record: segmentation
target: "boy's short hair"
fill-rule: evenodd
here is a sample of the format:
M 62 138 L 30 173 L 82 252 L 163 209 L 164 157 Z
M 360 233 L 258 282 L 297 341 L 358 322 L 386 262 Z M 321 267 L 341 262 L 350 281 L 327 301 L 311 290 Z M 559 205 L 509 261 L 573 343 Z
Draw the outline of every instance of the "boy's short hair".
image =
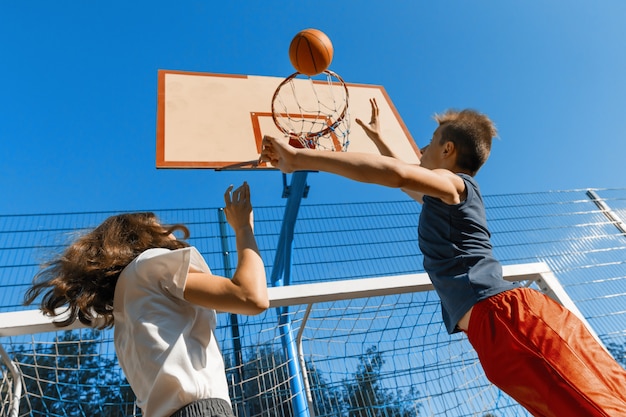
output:
M 448 142 L 453 142 L 457 151 L 457 159 L 456 163 L 458 167 L 468 171 L 473 177 L 477 173 L 481 166 L 485 163 L 489 156 L 493 137 L 497 136 L 497 131 L 493 122 L 485 115 L 470 109 L 466 109 L 461 111 L 453 110 L 449 110 L 442 114 L 436 114 L 434 117 L 440 126 L 441 138 L 441 144 Z

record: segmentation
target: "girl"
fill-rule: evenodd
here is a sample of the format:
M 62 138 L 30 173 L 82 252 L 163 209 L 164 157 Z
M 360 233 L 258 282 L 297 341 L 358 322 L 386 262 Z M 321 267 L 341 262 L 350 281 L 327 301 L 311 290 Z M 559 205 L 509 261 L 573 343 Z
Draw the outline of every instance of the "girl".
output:
M 235 232 L 239 263 L 231 280 L 213 274 L 199 252 L 187 243 L 176 239 L 172 232 L 179 231 L 188 239 L 189 230 L 181 224 L 164 227 L 153 213 L 135 213 L 112 216 L 92 231 L 79 238 L 60 255 L 44 266 L 25 295 L 25 304 L 32 304 L 42 293 L 41 309 L 45 314 L 57 318 L 55 324 L 60 327 L 66 326 L 78 319 L 84 324 L 100 328 L 114 327 L 114 342 L 119 362 L 137 398 L 137 403 L 145 417 L 212 417 L 233 416 L 225 373 L 224 363 L 213 333 L 216 325 L 216 310 L 249 315 L 261 313 L 269 307 L 264 266 L 255 239 L 253 229 L 253 214 L 248 183 L 232 191 L 232 184 L 225 192 L 225 213 L 228 222 Z

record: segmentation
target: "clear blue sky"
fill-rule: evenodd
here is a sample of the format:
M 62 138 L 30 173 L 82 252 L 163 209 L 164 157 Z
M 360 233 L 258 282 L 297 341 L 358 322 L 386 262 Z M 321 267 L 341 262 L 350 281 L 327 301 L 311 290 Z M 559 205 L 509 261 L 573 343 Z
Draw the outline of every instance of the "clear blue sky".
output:
M 293 72 L 287 53 L 292 36 L 300 30 L 311 26 L 325 31 L 334 43 L 335 55 L 331 68 L 350 82 L 384 85 L 419 146 L 427 142 L 435 126 L 431 116 L 448 108 L 473 107 L 490 115 L 499 127 L 500 137 L 494 144 L 491 158 L 478 175 L 484 194 L 495 194 L 587 188 L 623 188 L 626 183 L 621 171 L 626 153 L 625 115 L 626 96 L 626 3 L 622 0 L 582 1 L 338 1 L 120 1 L 0 1 L 0 78 L 2 82 L 0 106 L 0 214 L 203 207 L 222 206 L 222 193 L 228 184 L 249 180 L 256 205 L 281 205 L 282 179 L 278 172 L 217 172 L 206 170 L 156 170 L 155 165 L 157 69 L 277 76 L 286 76 Z M 327 174 L 310 174 L 308 204 L 403 199 L 403 193 L 369 185 L 362 185 Z

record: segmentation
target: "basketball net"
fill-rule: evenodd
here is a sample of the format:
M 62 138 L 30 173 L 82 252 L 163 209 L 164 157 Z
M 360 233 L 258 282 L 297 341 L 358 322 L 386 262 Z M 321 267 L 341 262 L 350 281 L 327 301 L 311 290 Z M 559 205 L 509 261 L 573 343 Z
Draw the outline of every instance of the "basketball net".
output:
M 325 70 L 316 80 L 297 72 L 286 78 L 277 88 L 272 99 L 272 116 L 277 128 L 289 138 L 289 142 L 293 147 L 335 151 L 346 151 L 349 143 L 350 119 L 348 111 L 348 104 L 349 98 L 348 89 L 342 78 L 332 71 Z

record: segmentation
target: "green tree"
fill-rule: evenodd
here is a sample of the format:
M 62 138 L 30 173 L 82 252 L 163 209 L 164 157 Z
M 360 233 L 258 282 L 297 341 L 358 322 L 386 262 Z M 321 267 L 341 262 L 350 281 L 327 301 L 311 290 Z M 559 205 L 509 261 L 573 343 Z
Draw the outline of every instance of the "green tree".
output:
M 307 372 L 309 384 L 312 393 L 315 416 L 322 417 L 333 417 L 341 415 L 341 411 L 344 407 L 342 395 L 340 391 L 336 389 L 328 382 L 321 372 L 314 365 L 307 361 Z
M 86 330 L 82 338 L 80 332 L 66 331 L 51 343 L 38 343 L 34 346 L 19 345 L 14 352 L 14 356 L 19 365 L 24 381 L 24 392 L 29 393 L 20 401 L 20 415 L 41 416 L 66 416 L 71 417 L 88 416 L 121 417 L 132 415 L 134 396 L 114 359 L 100 357 L 98 349 L 100 345 L 100 332 L 96 330 Z
M 612 355 L 616 361 L 626 368 L 626 344 L 609 343 L 606 345 L 608 350 Z
M 409 417 L 418 415 L 418 409 L 409 407 L 407 399 L 411 396 L 413 397 L 418 393 L 414 392 L 404 395 L 401 390 L 392 390 L 382 385 L 381 371 L 385 363 L 382 353 L 378 351 L 376 347 L 372 346 L 366 350 L 365 354 L 360 357 L 357 369 L 352 379 L 344 381 L 344 401 L 348 417 Z
M 225 358 L 228 370 L 227 375 L 230 385 L 230 394 L 239 416 L 250 417 L 262 415 L 266 417 L 289 417 L 294 416 L 288 364 L 283 351 L 267 344 L 249 350 L 247 354 L 241 369 L 236 369 L 233 365 L 234 360 L 229 357 Z M 312 392 L 316 416 L 337 416 L 341 407 L 337 397 L 341 398 L 329 387 L 321 373 L 311 364 L 307 362 L 307 372 L 310 388 Z

